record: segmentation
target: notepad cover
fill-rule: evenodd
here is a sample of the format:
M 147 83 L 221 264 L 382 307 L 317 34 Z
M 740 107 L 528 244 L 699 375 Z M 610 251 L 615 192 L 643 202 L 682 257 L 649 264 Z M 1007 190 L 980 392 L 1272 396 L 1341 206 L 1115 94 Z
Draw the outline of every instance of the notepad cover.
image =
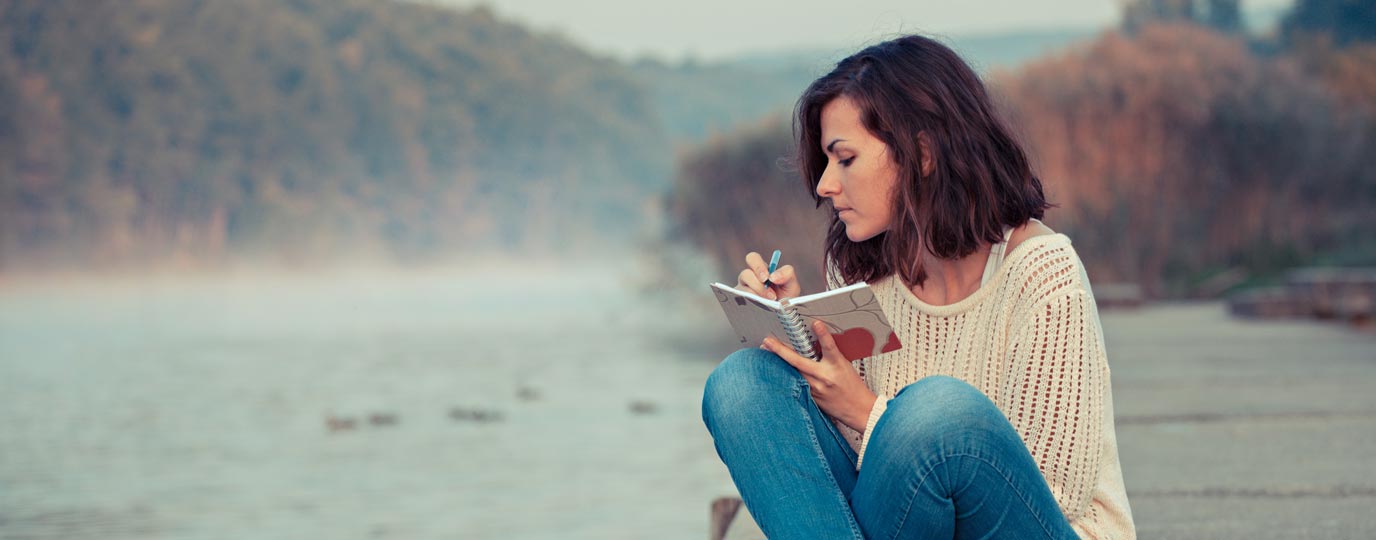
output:
M 782 343 L 791 343 L 779 314 L 788 304 L 804 321 L 804 327 L 810 330 L 813 320 L 820 320 L 826 324 L 843 356 L 852 361 L 901 348 L 901 344 L 868 284 L 861 282 L 845 287 L 777 302 L 718 283 L 713 284 L 712 291 L 736 334 L 740 346 L 758 346 L 766 336 L 773 336 Z M 809 331 L 807 337 L 819 351 L 820 345 Z

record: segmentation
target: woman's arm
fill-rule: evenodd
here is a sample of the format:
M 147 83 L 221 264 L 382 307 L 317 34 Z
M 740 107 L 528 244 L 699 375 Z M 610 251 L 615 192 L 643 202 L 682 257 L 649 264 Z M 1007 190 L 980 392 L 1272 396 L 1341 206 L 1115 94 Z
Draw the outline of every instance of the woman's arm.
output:
M 1036 303 L 1011 333 L 1006 366 L 1011 370 L 1007 391 L 1001 393 L 999 405 L 1024 441 L 1067 519 L 1073 522 L 1085 512 L 1097 483 L 1102 448 L 1103 418 L 1108 380 L 1108 366 L 1097 310 L 1092 296 L 1084 286 L 1068 286 L 1057 290 L 1048 297 Z

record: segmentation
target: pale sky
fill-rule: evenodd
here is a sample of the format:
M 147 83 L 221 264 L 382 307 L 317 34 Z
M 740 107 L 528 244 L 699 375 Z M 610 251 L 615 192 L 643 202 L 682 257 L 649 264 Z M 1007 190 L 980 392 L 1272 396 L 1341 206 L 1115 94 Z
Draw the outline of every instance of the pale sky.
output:
M 1118 23 L 1122 0 L 996 0 L 940 1 L 922 0 L 855 0 L 843 3 L 806 0 L 695 0 L 667 2 L 648 0 L 430 0 L 464 6 L 487 4 L 504 20 L 514 20 L 541 31 L 557 31 L 594 52 L 628 58 L 649 54 L 673 61 L 688 56 L 709 60 L 747 53 L 799 49 L 838 48 L 847 49 L 876 42 L 898 32 L 921 32 L 949 36 L 1015 30 L 1106 27 Z M 1289 0 L 1243 0 L 1244 7 L 1287 5 Z

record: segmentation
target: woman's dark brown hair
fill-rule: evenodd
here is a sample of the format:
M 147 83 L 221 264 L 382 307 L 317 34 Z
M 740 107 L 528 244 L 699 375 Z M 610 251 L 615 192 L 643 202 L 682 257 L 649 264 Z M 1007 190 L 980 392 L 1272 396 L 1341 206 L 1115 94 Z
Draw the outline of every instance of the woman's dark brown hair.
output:
M 1030 218 L 1041 218 L 1051 205 L 1045 199 L 1041 182 L 1032 172 L 1024 151 L 993 107 L 985 87 L 973 70 L 952 50 L 931 38 L 913 35 L 873 45 L 839 62 L 833 71 L 811 83 L 796 105 L 793 125 L 799 168 L 819 207 L 827 200 L 815 192 L 828 160 L 821 148 L 820 114 L 823 107 L 838 96 L 847 96 L 860 108 L 864 127 L 887 145 L 900 177 L 894 199 L 894 222 L 887 231 L 862 242 L 851 242 L 846 235 L 844 225 L 833 211 L 825 245 L 826 258 L 834 261 L 844 282 L 872 281 L 898 272 L 910 286 L 924 283 L 927 275 L 919 255 L 923 249 L 942 259 L 958 259 L 974 253 L 981 242 L 1001 242 L 1004 225 L 1019 227 Z M 930 175 L 921 177 L 922 156 L 917 138 L 919 133 L 926 132 L 934 166 Z

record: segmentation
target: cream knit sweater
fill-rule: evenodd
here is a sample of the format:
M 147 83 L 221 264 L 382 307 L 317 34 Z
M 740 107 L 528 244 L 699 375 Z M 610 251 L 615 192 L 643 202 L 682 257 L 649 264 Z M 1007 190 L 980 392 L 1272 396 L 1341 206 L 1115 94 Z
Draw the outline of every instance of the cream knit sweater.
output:
M 949 375 L 968 382 L 986 394 L 1008 418 L 1032 454 L 1059 505 L 1077 533 L 1084 539 L 1134 539 L 1135 532 L 1116 449 L 1109 371 L 1099 318 L 1088 277 L 1068 237 L 1060 233 L 1030 237 L 1015 247 L 975 293 L 953 305 L 935 306 L 922 302 L 894 275 L 870 283 L 904 347 L 852 363 L 877 397 L 863 434 L 832 419 L 862 459 L 871 433 L 890 400 L 902 387 L 930 374 Z M 828 289 L 844 285 L 835 267 L 828 261 Z

